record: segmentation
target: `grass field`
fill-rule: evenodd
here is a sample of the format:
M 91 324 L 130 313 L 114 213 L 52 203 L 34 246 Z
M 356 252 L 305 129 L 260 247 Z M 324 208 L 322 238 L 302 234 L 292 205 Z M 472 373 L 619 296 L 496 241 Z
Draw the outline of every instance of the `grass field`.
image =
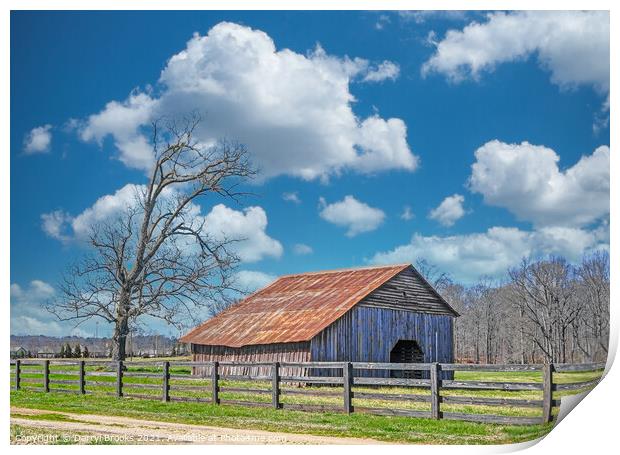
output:
M 114 392 L 115 376 L 90 376 L 106 370 L 106 366 L 88 367 L 86 389 L 89 390 L 88 381 L 94 379 L 104 385 L 97 385 L 92 394 L 85 395 L 37 392 L 42 381 L 40 367 L 22 366 L 23 386 L 34 390 L 11 391 L 11 404 L 16 407 L 63 411 L 76 413 L 115 415 L 152 420 L 238 428 L 344 437 L 370 438 L 391 442 L 457 444 L 497 444 L 526 441 L 545 435 L 553 425 L 514 426 L 392 416 L 383 416 L 354 413 L 350 415 L 326 412 L 314 413 L 230 405 L 215 405 L 208 403 L 177 402 L 161 403 L 161 378 L 131 377 L 132 373 L 160 373 L 162 368 L 158 365 L 130 366 L 125 379 L 124 392 L 151 396 L 153 400 L 104 396 L 102 392 Z M 271 399 L 269 392 L 271 384 L 267 381 L 222 381 L 220 399 L 247 400 L 269 403 Z M 310 396 L 293 394 L 300 388 L 284 385 L 280 402 L 287 403 L 342 406 L 342 387 L 310 387 L 305 389 L 331 393 L 336 396 Z M 513 416 L 541 416 L 541 409 L 535 408 L 459 405 L 442 404 L 442 411 Z M 492 372 L 456 372 L 455 380 L 530 382 L 542 382 L 541 374 L 537 372 L 496 373 Z M 464 396 L 539 400 L 543 396 L 540 391 L 441 390 L 443 396 Z M 210 380 L 171 379 L 171 396 L 210 398 Z M 429 410 L 429 404 L 403 401 L 396 402 L 378 399 L 354 399 L 354 406 L 366 407 Z M 77 366 L 52 365 L 50 370 L 53 389 L 76 390 L 77 384 L 54 384 L 55 380 L 66 381 L 76 379 Z M 398 387 L 367 388 L 356 386 L 354 390 L 359 392 L 426 395 L 429 390 Z M 557 373 L 554 378 L 557 383 L 579 382 L 597 378 L 601 372 Z M 171 375 L 189 376 L 189 367 L 171 367 Z M 190 383 L 199 390 L 175 390 L 175 385 Z M 225 392 L 226 388 L 253 389 L 247 392 Z M 575 392 L 555 392 L 554 399 Z

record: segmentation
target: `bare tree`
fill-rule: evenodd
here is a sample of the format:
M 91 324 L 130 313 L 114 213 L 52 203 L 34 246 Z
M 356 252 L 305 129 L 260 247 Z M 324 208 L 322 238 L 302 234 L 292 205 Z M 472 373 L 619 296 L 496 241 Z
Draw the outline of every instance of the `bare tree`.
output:
M 62 320 L 77 320 L 79 324 L 93 318 L 101 318 L 114 325 L 113 342 L 113 359 L 123 360 L 126 354 L 125 347 L 130 325 L 139 317 L 148 316 L 174 325 L 195 317 L 198 309 L 219 307 L 227 298 L 227 291 L 234 287 L 232 276 L 238 258 L 231 247 L 238 240 L 210 234 L 204 218 L 197 215 L 199 198 L 210 194 L 234 199 L 243 194 L 237 189 L 240 183 L 254 175 L 245 147 L 238 143 L 223 141 L 211 146 L 202 144 L 193 136 L 201 118 L 194 114 L 181 120 L 161 120 L 152 124 L 152 142 L 154 163 L 147 184 L 136 187 L 133 199 L 118 216 L 94 225 L 89 239 L 90 253 L 71 267 L 60 284 L 60 297 L 48 305 L 48 309 Z
M 571 327 L 584 307 L 576 304 L 573 274 L 573 269 L 563 258 L 552 258 L 548 260 L 531 263 L 523 261 L 521 267 L 513 269 L 509 272 L 512 280 L 514 294 L 513 301 L 531 323 L 531 330 L 529 334 L 549 362 L 566 362 L 567 356 L 567 346 Z
M 423 258 L 418 258 L 415 263 L 415 266 L 418 272 L 437 290 L 441 293 L 452 284 L 452 280 L 448 274 L 441 271 L 439 267 Z
M 578 299 L 583 308 L 579 318 L 575 321 L 573 337 L 574 341 L 574 347 L 590 360 L 601 360 L 606 358 L 608 352 L 609 332 L 609 310 L 610 296 L 609 253 L 605 251 L 598 251 L 583 258 L 582 262 L 576 272 L 579 279 L 577 294 Z

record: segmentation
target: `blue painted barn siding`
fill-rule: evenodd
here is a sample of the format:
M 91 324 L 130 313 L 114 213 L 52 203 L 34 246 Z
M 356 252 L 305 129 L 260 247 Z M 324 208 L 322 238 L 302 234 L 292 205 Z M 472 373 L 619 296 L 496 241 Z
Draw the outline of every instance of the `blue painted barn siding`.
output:
M 448 315 L 421 313 L 403 310 L 356 306 L 312 339 L 310 348 L 312 361 L 348 361 L 371 362 L 389 362 L 391 350 L 400 339 L 417 341 L 424 354 L 424 362 L 434 362 L 453 363 L 453 317 Z M 435 348 L 435 333 L 437 333 L 438 349 Z M 374 372 L 366 371 L 368 375 Z M 358 374 L 363 374 L 361 370 Z

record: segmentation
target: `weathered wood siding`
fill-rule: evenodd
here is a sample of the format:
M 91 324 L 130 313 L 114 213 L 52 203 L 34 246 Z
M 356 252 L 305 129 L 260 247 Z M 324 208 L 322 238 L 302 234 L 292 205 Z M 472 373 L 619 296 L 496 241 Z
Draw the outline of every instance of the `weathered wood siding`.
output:
M 301 342 L 299 343 L 286 343 L 262 345 L 254 345 L 237 348 L 222 346 L 215 346 L 191 344 L 194 361 L 243 362 L 310 362 L 310 342 Z M 271 375 L 271 367 L 243 367 L 222 365 L 218 368 L 221 375 Z M 297 375 L 303 372 L 299 369 L 281 369 L 282 375 Z M 196 368 L 193 374 L 205 375 L 209 373 L 207 368 Z
M 391 350 L 399 340 L 416 340 L 424 354 L 424 362 L 436 362 L 451 363 L 453 359 L 453 317 L 448 315 L 421 313 L 405 310 L 368 307 L 359 305 L 355 307 L 333 324 L 316 336 L 311 342 L 311 361 L 389 362 Z M 365 371 L 364 375 L 388 375 L 387 371 Z M 322 370 L 319 374 L 330 374 Z M 452 375 L 444 374 L 446 378 Z
M 374 291 L 356 306 L 413 311 L 434 314 L 455 315 L 452 311 L 436 293 L 429 284 L 425 282 L 415 270 L 410 268 L 403 271 Z

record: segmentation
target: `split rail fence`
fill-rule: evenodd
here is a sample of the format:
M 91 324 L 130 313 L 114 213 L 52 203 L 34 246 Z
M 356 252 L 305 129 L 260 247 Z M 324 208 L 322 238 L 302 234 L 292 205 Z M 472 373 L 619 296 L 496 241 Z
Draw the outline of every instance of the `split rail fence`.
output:
M 102 395 L 169 401 L 187 401 L 310 411 L 360 413 L 518 425 L 532 425 L 548 423 L 555 419 L 562 395 L 589 390 L 597 384 L 605 364 L 594 364 L 494 365 L 430 363 L 426 364 L 339 362 L 197 362 L 193 361 L 133 362 L 115 362 L 99 360 L 11 360 L 11 385 L 16 390 L 31 390 L 48 393 L 55 392 Z M 502 378 L 513 376 L 520 381 L 485 380 L 446 379 L 442 372 L 460 372 L 475 377 L 479 372 Z M 479 413 L 475 409 L 508 409 L 516 412 Z M 308 376 L 318 369 L 332 371 L 333 376 Z M 385 377 L 368 377 L 361 372 L 380 370 Z M 286 398 L 298 396 L 312 398 L 301 403 L 295 403 Z M 415 378 L 414 372 L 424 372 L 425 379 Z M 570 381 L 571 374 L 581 380 Z M 381 407 L 375 403 L 385 403 L 389 406 Z M 523 382 L 522 377 L 530 378 L 529 382 Z

